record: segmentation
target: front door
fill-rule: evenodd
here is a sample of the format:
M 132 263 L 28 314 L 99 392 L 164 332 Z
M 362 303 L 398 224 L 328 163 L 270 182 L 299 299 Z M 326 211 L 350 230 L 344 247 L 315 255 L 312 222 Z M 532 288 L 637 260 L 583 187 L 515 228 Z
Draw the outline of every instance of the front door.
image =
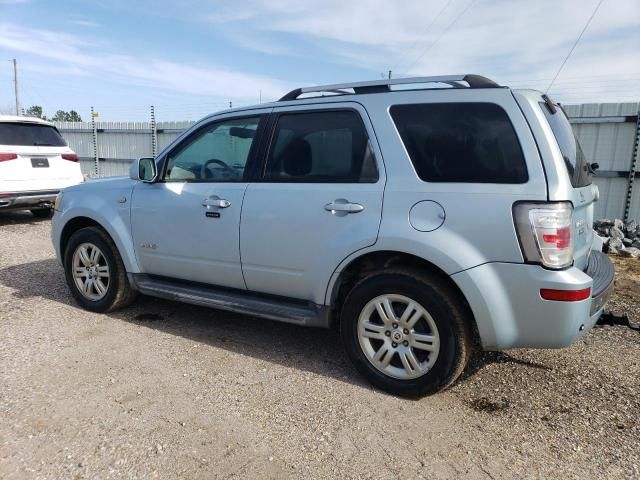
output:
M 241 248 L 243 272 L 249 290 L 285 296 L 323 303 L 324 290 L 336 266 L 351 253 L 376 242 L 381 217 L 384 182 L 384 172 L 375 143 L 369 141 L 373 134 L 364 109 L 356 104 L 325 105 L 309 112 L 309 106 L 275 108 L 274 113 L 274 127 L 262 180 L 249 185 L 245 194 L 241 225 Z
M 151 274 L 241 289 L 246 288 L 242 275 L 239 251 L 239 231 L 240 215 L 249 172 L 254 161 L 256 146 L 256 139 L 263 115 L 253 115 L 216 120 L 197 129 L 168 153 L 157 183 L 140 183 L 135 186 L 132 202 L 132 229 L 137 258 L 143 272 Z

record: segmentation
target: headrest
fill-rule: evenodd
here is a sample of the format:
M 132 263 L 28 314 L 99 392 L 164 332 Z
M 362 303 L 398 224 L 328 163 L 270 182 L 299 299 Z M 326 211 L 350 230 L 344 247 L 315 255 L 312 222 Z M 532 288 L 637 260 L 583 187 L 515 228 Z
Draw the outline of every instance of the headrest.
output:
M 311 146 L 306 140 L 299 138 L 294 138 L 286 147 L 281 156 L 283 171 L 290 176 L 298 177 L 308 175 L 312 169 L 312 157 Z

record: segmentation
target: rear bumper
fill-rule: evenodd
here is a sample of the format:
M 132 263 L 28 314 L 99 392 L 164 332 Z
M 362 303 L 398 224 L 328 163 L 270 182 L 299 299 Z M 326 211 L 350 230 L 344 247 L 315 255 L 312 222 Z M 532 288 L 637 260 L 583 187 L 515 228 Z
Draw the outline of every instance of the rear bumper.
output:
M 613 291 L 614 268 L 608 257 L 600 252 L 592 252 L 588 268 L 584 272 L 574 267 L 560 271 L 547 270 L 537 265 L 497 263 L 488 263 L 451 276 L 464 294 L 474 314 L 483 348 L 490 350 L 500 350 L 510 348 L 560 348 L 572 344 L 596 323 Z M 563 290 L 592 289 L 592 297 L 581 301 L 569 302 L 544 300 L 540 295 L 541 288 Z
M 603 253 L 599 251 L 592 251 L 589 260 L 585 273 L 593 279 L 592 290 L 591 289 L 592 296 L 590 314 L 593 315 L 599 312 L 601 313 L 609 299 L 613 295 L 614 287 L 615 270 L 613 265 L 609 258 Z
M 0 211 L 7 210 L 41 208 L 52 208 L 59 190 L 43 190 L 41 191 L 7 192 L 7 193 L 0 192 Z

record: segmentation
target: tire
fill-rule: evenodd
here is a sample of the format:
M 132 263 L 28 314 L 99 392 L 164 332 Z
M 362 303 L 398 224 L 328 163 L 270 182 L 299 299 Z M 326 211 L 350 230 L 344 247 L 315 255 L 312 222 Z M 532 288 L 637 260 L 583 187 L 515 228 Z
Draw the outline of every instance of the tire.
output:
M 113 241 L 105 231 L 97 227 L 88 227 L 75 231 L 69 239 L 64 256 L 64 267 L 66 281 L 72 295 L 78 304 L 88 310 L 98 312 L 109 312 L 125 307 L 135 300 L 137 292 L 131 288 L 122 259 Z M 86 286 L 89 277 L 92 283 L 84 294 L 79 284 Z M 74 266 L 84 270 L 79 277 L 74 276 Z M 95 254 L 96 248 L 99 254 Z M 95 265 L 90 267 L 85 265 Z
M 407 396 L 421 396 L 436 393 L 448 387 L 460 376 L 467 364 L 472 350 L 471 315 L 460 296 L 446 281 L 435 275 L 408 269 L 397 268 L 370 275 L 359 281 L 348 294 L 344 302 L 340 319 L 340 335 L 347 354 L 357 370 L 374 386 L 393 394 Z M 402 318 L 410 304 L 414 306 L 406 320 Z M 386 324 L 383 314 L 390 323 Z M 393 311 L 387 315 L 389 308 Z M 385 350 L 380 358 L 376 359 Z
M 44 218 L 42 219 L 50 218 L 52 214 L 53 210 L 52 208 L 43 208 L 39 209 L 31 209 L 30 212 L 37 218 Z

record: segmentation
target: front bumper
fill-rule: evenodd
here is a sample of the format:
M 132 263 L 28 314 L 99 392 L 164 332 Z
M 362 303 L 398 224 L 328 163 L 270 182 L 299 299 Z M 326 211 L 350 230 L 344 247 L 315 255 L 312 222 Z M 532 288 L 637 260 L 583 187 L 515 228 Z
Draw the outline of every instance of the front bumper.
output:
M 536 265 L 499 263 L 488 263 L 453 275 L 452 277 L 464 294 L 473 312 L 483 348 L 490 350 L 500 350 L 510 348 L 561 348 L 573 343 L 596 323 L 613 291 L 614 268 L 608 257 L 600 252 L 593 251 L 591 255 L 588 268 L 584 271 L 574 267 L 559 271 L 548 270 Z M 583 301 L 569 302 L 544 300 L 540 295 L 541 288 L 564 290 L 592 289 L 592 297 Z
M 14 192 L 0 193 L 0 211 L 7 210 L 32 209 L 39 208 L 52 208 L 59 190 L 45 190 L 41 191 L 34 191 Z

